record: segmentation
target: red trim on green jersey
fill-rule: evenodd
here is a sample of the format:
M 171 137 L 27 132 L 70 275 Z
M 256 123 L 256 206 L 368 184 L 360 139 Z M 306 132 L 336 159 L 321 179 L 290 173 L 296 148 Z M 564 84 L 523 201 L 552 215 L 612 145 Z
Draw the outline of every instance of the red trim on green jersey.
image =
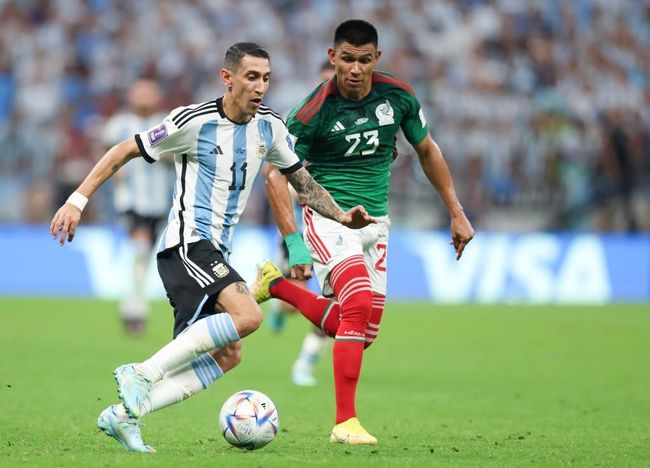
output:
M 296 119 L 306 125 L 309 121 L 322 106 L 326 98 L 330 95 L 334 93 L 334 79 L 330 79 L 328 83 L 319 90 L 302 108 L 296 115 Z
M 415 96 L 415 92 L 413 88 L 406 82 L 389 75 L 379 72 L 373 72 L 372 78 L 372 82 L 375 83 L 375 82 L 391 84 L 399 87 L 405 90 L 411 94 L 411 95 Z

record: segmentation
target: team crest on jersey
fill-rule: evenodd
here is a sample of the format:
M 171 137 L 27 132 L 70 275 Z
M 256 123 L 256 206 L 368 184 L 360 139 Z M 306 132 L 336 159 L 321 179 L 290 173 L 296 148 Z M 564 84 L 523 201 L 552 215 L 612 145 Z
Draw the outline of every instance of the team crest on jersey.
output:
M 223 278 L 228 275 L 229 271 L 228 267 L 222 263 L 217 263 L 217 264 L 213 266 L 212 270 L 216 277 L 219 278 Z
M 387 125 L 394 124 L 394 111 L 391 105 L 387 99 L 385 102 L 377 106 L 375 113 L 378 120 L 379 125 L 382 126 Z
M 260 143 L 257 147 L 257 154 L 258 158 L 263 158 L 265 155 L 267 151 L 266 149 L 266 145 L 264 143 Z
M 147 133 L 150 145 L 154 146 L 168 136 L 168 131 L 166 127 L 164 121 L 161 125 L 150 130 Z

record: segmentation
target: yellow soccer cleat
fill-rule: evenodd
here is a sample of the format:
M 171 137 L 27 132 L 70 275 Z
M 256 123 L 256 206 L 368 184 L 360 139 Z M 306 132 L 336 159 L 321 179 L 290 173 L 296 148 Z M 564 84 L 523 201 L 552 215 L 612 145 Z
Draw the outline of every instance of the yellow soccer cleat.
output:
M 272 282 L 283 277 L 283 275 L 277 266 L 270 260 L 265 260 L 258 268 L 255 281 L 250 289 L 253 296 L 258 304 L 268 301 L 272 297 L 269 290 Z
M 330 442 L 335 443 L 339 443 L 355 445 L 374 445 L 378 442 L 376 438 L 368 433 L 361 425 L 356 416 L 334 426 L 330 438 Z

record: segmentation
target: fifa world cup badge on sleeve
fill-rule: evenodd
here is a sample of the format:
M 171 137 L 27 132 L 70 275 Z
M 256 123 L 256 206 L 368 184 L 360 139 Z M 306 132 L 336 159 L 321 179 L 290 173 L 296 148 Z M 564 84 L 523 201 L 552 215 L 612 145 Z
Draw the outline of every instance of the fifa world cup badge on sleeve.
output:
M 150 145 L 154 146 L 164 139 L 164 138 L 168 136 L 168 132 L 164 122 L 161 125 L 150 130 L 147 133 Z
M 286 139 L 288 146 L 290 150 L 294 151 L 294 139 L 289 135 L 287 135 Z

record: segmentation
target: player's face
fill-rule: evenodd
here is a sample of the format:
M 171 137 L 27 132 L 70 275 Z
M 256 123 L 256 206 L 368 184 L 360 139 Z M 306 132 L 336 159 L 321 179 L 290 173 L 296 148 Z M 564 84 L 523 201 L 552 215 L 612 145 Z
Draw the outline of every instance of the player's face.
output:
M 158 111 L 162 96 L 160 89 L 155 81 L 147 79 L 140 79 L 134 83 L 129 92 L 128 97 L 128 101 L 130 105 L 137 114 L 144 116 L 148 116 Z
M 369 94 L 371 86 L 371 80 L 372 74 L 379 60 L 381 54 L 372 43 L 359 46 L 352 45 L 347 42 L 343 42 L 334 49 L 330 48 L 328 52 L 331 62 L 335 67 L 335 71 L 338 89 L 341 94 L 348 99 L 359 100 Z
M 227 116 L 236 121 L 246 121 L 257 112 L 268 89 L 271 75 L 269 59 L 245 55 L 242 59 L 237 69 L 233 71 L 222 69 L 222 78 L 227 89 L 226 100 L 228 105 L 224 102 L 225 111 L 234 114 Z

